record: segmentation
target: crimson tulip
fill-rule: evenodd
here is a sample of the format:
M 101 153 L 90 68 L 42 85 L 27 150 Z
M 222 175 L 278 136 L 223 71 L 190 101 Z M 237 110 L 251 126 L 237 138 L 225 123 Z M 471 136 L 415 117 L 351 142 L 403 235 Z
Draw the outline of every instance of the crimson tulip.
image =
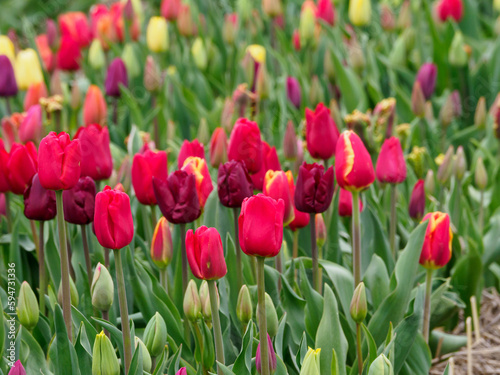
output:
M 132 169 L 132 184 L 134 188 L 135 194 L 140 203 L 146 205 L 156 205 L 157 202 L 153 188 L 153 177 L 163 180 L 166 180 L 168 176 L 167 153 L 164 151 L 152 151 L 147 146 L 144 151 L 135 155 L 133 160 Z
M 59 27 L 61 34 L 61 38 L 67 37 L 71 38 L 78 43 L 79 47 L 85 47 L 89 45 L 92 38 L 92 34 L 90 29 L 86 15 L 82 12 L 66 12 L 68 13 L 61 14 L 58 18 Z
M 113 60 L 110 64 L 108 68 L 105 83 L 105 87 L 106 95 L 113 97 L 121 97 L 120 86 L 128 87 L 128 82 L 127 69 L 122 59 L 118 57 Z
M 316 163 L 310 164 L 304 163 L 300 166 L 299 170 L 294 199 L 297 210 L 309 213 L 320 213 L 326 211 L 330 204 L 333 196 L 334 186 L 334 176 L 333 167 L 329 167 L 325 172 L 323 166 Z
M 332 26 L 334 25 L 335 21 L 335 12 L 333 4 L 331 0 L 318 0 L 318 2 L 316 12 L 316 18 L 322 20 L 328 24 Z
M 8 174 L 9 174 L 8 167 L 7 167 L 10 155 L 9 154 L 5 148 L 3 140 L 0 137 L 0 192 L 4 193 L 10 191 L 9 179 Z
M 85 225 L 94 221 L 94 213 L 96 192 L 96 188 L 94 180 L 88 176 L 86 177 L 81 177 L 76 185 L 72 188 L 63 192 L 63 203 L 64 219 L 69 223 L 80 225 Z
M 108 128 L 97 124 L 91 124 L 84 127 L 80 127 L 73 138 L 78 139 L 80 142 L 82 156 L 81 167 L 81 176 L 89 176 L 96 181 L 104 180 L 110 177 L 113 169 L 113 162 L 110 147 L 110 141 Z
M 242 203 L 244 199 L 253 195 L 253 187 L 252 180 L 245 165 L 242 161 L 233 160 L 219 166 L 217 182 L 218 195 L 222 205 L 233 208 L 236 207 L 241 207 Z
M 99 87 L 95 85 L 91 85 L 88 89 L 84 102 L 83 107 L 83 118 L 85 126 L 92 124 L 99 124 L 103 126 L 106 124 L 107 112 L 107 106 L 101 91 Z
M 160 8 L 161 15 L 169 21 L 173 21 L 177 20 L 180 8 L 182 4 L 181 0 L 162 0 L 161 5 L 161 10 Z
M 338 208 L 339 216 L 346 217 L 351 217 L 352 215 L 352 207 L 353 203 L 352 201 L 353 197 L 351 192 L 347 190 L 341 188 L 339 194 L 339 199 Z M 362 212 L 363 208 L 363 203 L 361 199 L 359 197 L 359 212 Z
M 10 189 L 13 193 L 19 195 L 23 194 L 26 188 L 31 182 L 32 178 L 36 174 L 38 166 L 38 160 L 36 148 L 32 142 L 29 142 L 25 145 L 14 143 L 11 149 L 7 166 Z
M 19 130 L 19 138 L 22 143 L 26 143 L 30 141 L 38 143 L 41 137 L 43 131 L 42 116 L 42 107 L 38 104 L 30 107 L 27 112 L 20 125 Z
M 13 67 L 11 62 L 9 58 L 5 55 L 0 55 L 0 97 L 7 97 L 14 96 L 18 93 L 18 88 Z
M 184 140 L 182 145 L 179 151 L 178 158 L 178 168 L 181 169 L 184 164 L 184 162 L 188 157 L 193 156 L 201 158 L 205 158 L 204 145 L 195 139 L 191 142 L 187 141 L 189 140 Z
M 190 229 L 186 235 L 186 249 L 188 261 L 193 275 L 199 279 L 208 280 L 216 280 L 224 277 L 227 271 L 222 243 L 220 235 L 216 228 L 208 228 L 205 226 L 201 226 L 194 232 Z
M 305 112 L 306 122 L 306 138 L 307 148 L 310 154 L 313 158 L 326 160 L 332 157 L 335 153 L 336 146 L 339 138 L 339 132 L 335 123 L 330 114 L 330 110 L 322 103 L 319 103 L 314 111 L 307 108 Z
M 45 189 L 40 182 L 38 174 L 35 174 L 30 184 L 24 192 L 24 215 L 31 220 L 43 221 L 52 219 L 57 215 L 56 200 L 56 196 L 54 191 Z
M 436 7 L 438 18 L 443 22 L 448 21 L 446 20 L 451 19 L 457 22 L 460 22 L 463 16 L 464 7 L 462 1 L 463 0 L 442 0 L 438 2 Z
M 0 193 L 0 216 L 6 216 L 6 198 L 5 193 Z
M 263 186 L 264 178 L 268 170 L 272 170 L 276 171 L 281 170 L 281 167 L 275 146 L 271 147 L 266 141 L 262 141 L 262 162 L 260 170 L 256 173 L 251 176 L 253 182 L 254 188 L 259 190 L 263 190 Z
M 173 253 L 173 247 L 171 231 L 168 222 L 165 217 L 162 216 L 158 221 L 154 231 L 153 236 L 151 243 L 151 258 L 157 267 L 161 269 L 165 269 L 170 263 L 172 259 Z
M 80 48 L 78 41 L 69 36 L 63 36 L 61 40 L 61 44 L 57 53 L 57 67 L 62 70 L 69 71 L 75 71 L 79 69 L 82 56 Z
M 219 127 L 214 130 L 210 142 L 210 162 L 213 167 L 218 169 L 219 165 L 227 161 L 227 137 L 225 131 L 222 127 Z
M 407 170 L 405 160 L 399 139 L 393 136 L 385 140 L 379 154 L 376 166 L 376 175 L 378 180 L 382 183 L 398 184 L 403 182 L 406 178 Z
M 263 194 L 271 197 L 277 200 L 281 199 L 284 203 L 284 210 L 283 225 L 285 226 L 294 220 L 294 211 L 293 198 L 290 193 L 289 182 L 290 178 L 293 182 L 293 177 L 290 171 L 286 172 L 282 171 L 276 171 L 268 170 L 265 176 L 263 187 Z
M 240 118 L 236 122 L 234 126 L 230 137 L 228 155 L 228 160 L 242 160 L 251 174 L 258 172 L 260 170 L 262 163 L 262 144 L 260 131 L 257 123 L 244 118 Z

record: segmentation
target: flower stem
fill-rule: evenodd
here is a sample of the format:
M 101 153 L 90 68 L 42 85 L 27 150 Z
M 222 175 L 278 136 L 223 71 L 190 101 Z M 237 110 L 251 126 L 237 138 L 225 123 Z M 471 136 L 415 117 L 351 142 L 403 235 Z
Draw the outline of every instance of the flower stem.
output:
M 155 227 L 156 229 L 157 221 L 156 210 L 154 205 L 152 205 L 150 206 L 151 214 L 152 228 L 154 234 Z
M 187 255 L 185 242 L 186 232 L 185 223 L 181 223 L 180 226 L 181 248 L 182 266 L 182 282 L 183 294 L 184 296 L 187 288 L 188 280 L 188 272 Z M 184 334 L 187 342 L 189 342 L 189 338 L 190 328 L 188 318 L 184 318 Z
M 293 259 L 296 259 L 298 256 L 298 252 L 299 236 L 299 232 L 300 231 L 296 230 L 295 231 L 293 234 L 293 246 L 292 255 Z M 297 270 L 295 267 L 294 274 L 294 280 L 298 279 L 297 278 Z
M 109 261 L 109 257 L 110 249 L 106 248 L 104 248 L 104 258 L 105 266 L 108 270 L 109 268 L 110 263 Z
M 457 179 L 456 178 L 457 183 L 457 187 L 455 196 L 454 205 L 454 209 L 453 214 L 454 218 L 453 223 L 457 229 L 458 230 L 459 230 L 460 218 L 461 217 L 460 212 L 460 202 L 462 186 L 461 180 Z
M 484 206 L 483 208 L 484 202 L 484 192 L 482 189 L 480 192 L 480 197 L 479 216 L 478 220 L 479 222 L 479 233 L 482 237 L 483 232 L 484 218 Z
M 33 241 L 35 245 L 36 254 L 39 258 L 39 241 L 37 232 L 36 227 L 35 221 L 34 220 L 30 220 L 30 225 L 32 233 L 33 239 Z
M 360 226 L 359 203 L 359 192 L 355 191 L 356 192 L 352 192 L 352 249 L 353 265 L 354 283 L 354 288 L 360 283 L 361 279 L 361 245 Z
M 11 106 L 10 99 L 9 97 L 5 97 L 6 108 L 7 114 L 9 117 L 12 113 L 12 109 Z
M 390 212 L 390 245 L 394 260 L 397 258 L 396 241 L 396 236 L 397 214 L 396 208 L 397 198 L 397 184 L 391 184 L 391 189 Z
M 269 369 L 267 329 L 266 304 L 265 306 L 265 286 L 264 265 L 265 257 L 257 257 L 257 274 L 258 296 L 258 305 L 259 327 L 259 332 L 261 355 L 261 375 L 270 375 Z
M 319 292 L 319 275 L 318 256 L 318 252 L 316 240 L 315 219 L 315 214 L 311 212 L 310 217 L 310 226 L 311 248 L 312 265 L 313 283 L 313 288 Z
M 39 236 L 39 259 L 38 257 L 39 265 L 39 304 L 40 312 L 43 316 L 45 313 L 45 300 L 46 278 L 45 260 L 44 247 L 44 221 L 40 221 Z
M 422 333 L 425 340 L 427 343 L 429 340 L 429 336 L 430 316 L 431 302 L 432 284 L 432 280 L 433 270 L 428 268 L 426 276 L 426 292 L 425 296 L 424 309 L 423 324 Z
M 160 269 L 160 283 L 163 287 L 166 293 L 168 294 L 168 282 L 167 267 Z
M 68 335 L 69 340 L 72 341 L 72 332 L 71 309 L 70 291 L 69 268 L 69 262 L 67 244 L 65 226 L 63 208 L 62 190 L 57 190 L 56 195 L 57 218 L 59 233 L 60 257 L 61 265 L 62 295 L 63 315 Z
M 121 258 L 121 254 L 119 249 L 114 249 L 115 264 L 117 283 L 119 302 L 121 321 L 123 339 L 124 349 L 124 363 L 125 375 L 127 375 L 129 370 L 130 365 L 132 356 L 131 347 L 131 342 L 127 301 L 124 278 L 122 261 Z
M 222 334 L 219 314 L 217 293 L 215 280 L 208 280 L 210 302 L 211 306 L 212 314 L 212 319 L 214 335 L 216 350 L 216 358 L 218 363 L 225 364 L 224 357 L 224 352 Z M 222 369 L 218 367 L 217 371 L 218 375 L 223 375 Z
M 82 242 L 83 246 L 86 265 L 89 288 L 91 287 L 92 283 L 92 267 L 89 248 L 88 243 L 87 236 L 86 225 L 81 225 L 81 230 Z
M 239 238 L 238 215 L 238 208 L 234 206 L 233 210 L 233 214 L 235 233 L 235 238 L 234 243 L 235 241 L 236 258 L 237 280 L 237 290 L 239 291 L 241 288 L 243 282 L 242 265 L 241 251 L 239 243 Z
M 357 349 L 358 367 L 358 371 L 359 375 L 361 375 L 363 370 L 363 365 L 362 348 L 361 331 L 361 327 L 360 323 L 356 323 L 356 327 L 357 345 Z

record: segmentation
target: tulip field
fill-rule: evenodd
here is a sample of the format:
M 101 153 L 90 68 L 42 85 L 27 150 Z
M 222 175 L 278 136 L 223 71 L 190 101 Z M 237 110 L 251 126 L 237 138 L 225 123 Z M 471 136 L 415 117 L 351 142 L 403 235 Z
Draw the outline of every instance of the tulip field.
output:
M 500 374 L 500 0 L 107 0 L 58 1 L 6 0 L 0 13 L 0 212 L 0 375 L 161 375 L 454 375 Z

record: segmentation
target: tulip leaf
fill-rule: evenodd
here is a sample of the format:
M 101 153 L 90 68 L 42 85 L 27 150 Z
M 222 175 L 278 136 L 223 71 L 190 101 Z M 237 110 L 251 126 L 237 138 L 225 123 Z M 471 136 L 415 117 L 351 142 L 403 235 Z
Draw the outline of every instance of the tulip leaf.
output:
M 275 370 L 274 375 L 288 375 L 288 372 L 286 367 L 282 359 L 278 356 L 276 357 L 277 363 L 276 372 Z
M 137 345 L 137 347 L 136 347 L 130 364 L 129 371 L 130 374 L 140 374 L 144 372 L 143 365 L 142 345 Z
M 378 255 L 374 254 L 370 263 L 364 275 L 363 279 L 369 292 L 371 296 L 371 302 L 375 310 L 378 308 L 384 299 L 389 293 L 390 290 L 389 285 L 390 282 L 388 273 L 384 262 Z
M 284 340 L 286 325 L 287 315 L 285 311 L 279 322 L 278 329 L 275 339 L 275 346 L 276 352 L 278 356 L 283 357 L 283 348 L 286 346 Z
M 459 350 L 467 344 L 467 336 L 463 335 L 448 334 L 439 330 L 433 330 L 430 335 L 429 344 L 431 350 L 435 355 L 438 345 L 440 345 L 440 355 L 445 355 Z
M 470 253 L 462 256 L 455 265 L 452 271 L 451 283 L 453 287 L 459 294 L 461 300 L 465 302 L 467 306 L 465 312 L 466 316 L 471 316 L 470 299 L 473 295 L 480 297 L 480 291 L 483 266 L 479 255 L 470 252 Z
M 339 195 L 340 194 L 336 193 L 332 202 L 332 206 L 329 224 L 328 225 L 328 232 L 325 249 L 325 254 L 323 259 L 339 264 L 341 264 L 342 260 L 342 252 L 340 247 L 339 238 L 339 215 L 337 214 L 338 210 Z
M 153 373 L 151 374 L 153 375 L 157 375 L 164 374 L 164 371 L 167 365 L 168 359 L 168 348 L 166 347 L 163 351 L 157 362 L 156 368 L 155 368 Z
M 300 288 L 306 302 L 304 313 L 305 322 L 306 330 L 310 337 L 316 337 L 317 330 L 323 311 L 323 297 L 316 291 L 312 288 L 307 278 L 305 270 L 303 263 L 300 263 Z
M 56 303 L 54 315 L 55 331 L 55 342 L 51 343 L 56 349 L 50 354 L 54 354 L 54 362 L 57 374 L 79 375 L 78 359 L 74 348 L 69 339 L 65 324 L 61 307 Z
M 52 373 L 49 369 L 47 363 L 44 352 L 37 341 L 27 329 L 21 326 L 18 335 L 21 339 L 26 344 L 29 349 L 29 355 L 26 362 L 24 364 L 27 375 L 28 374 L 42 373 L 46 375 L 52 375 Z M 3 325 L 3 316 L 1 324 Z
M 292 335 L 295 341 L 299 341 L 302 334 L 305 330 L 304 315 L 304 308 L 307 302 L 299 296 L 298 296 L 285 278 L 282 278 L 282 296 L 281 300 L 282 306 L 287 313 L 287 320 L 289 325 L 291 329 Z M 266 291 L 267 289 L 267 283 L 266 285 Z
M 175 375 L 179 369 L 180 367 L 181 356 L 183 348 L 183 345 L 181 344 L 173 356 L 169 359 L 168 370 L 168 375 Z
M 252 374 L 252 354 L 253 332 L 253 324 L 248 324 L 248 326 L 242 341 L 241 349 L 240 353 L 236 359 L 232 370 L 238 374 L 244 375 L 245 374 Z
M 86 332 L 85 326 L 83 322 L 81 322 L 77 337 L 75 341 L 75 351 L 78 358 L 79 369 L 81 374 L 88 374 L 92 373 L 92 350 Z

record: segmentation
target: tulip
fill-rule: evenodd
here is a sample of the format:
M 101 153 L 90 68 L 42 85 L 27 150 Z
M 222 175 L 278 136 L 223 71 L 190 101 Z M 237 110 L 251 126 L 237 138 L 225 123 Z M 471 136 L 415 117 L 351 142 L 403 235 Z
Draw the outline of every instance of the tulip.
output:
M 454 149 L 452 145 L 450 145 L 438 169 L 437 176 L 438 180 L 441 185 L 446 186 L 450 180 L 453 170 L 454 166 Z
M 104 66 L 106 62 L 102 44 L 100 40 L 98 39 L 94 39 L 89 49 L 88 56 L 89 63 L 92 68 L 96 70 L 100 70 Z
M 58 17 L 59 28 L 61 32 L 61 38 L 67 37 L 71 38 L 78 43 L 79 47 L 84 47 L 88 46 L 92 38 L 92 33 L 89 27 L 88 22 L 86 15 L 82 12 L 68 12 L 63 14 Z
M 310 215 L 306 213 L 302 212 L 298 210 L 294 207 L 294 219 L 293 221 L 289 223 L 288 227 L 294 232 L 295 232 L 299 229 L 306 227 L 309 223 L 310 219 Z
M 97 334 L 95 339 L 93 348 L 92 365 L 92 375 L 120 375 L 120 365 L 116 355 L 115 349 L 113 347 L 109 339 L 102 330 L 101 333 Z
M 284 203 L 284 210 L 283 225 L 285 226 L 294 220 L 294 211 L 293 198 L 290 193 L 288 178 L 291 178 L 293 182 L 293 177 L 290 170 L 286 173 L 282 171 L 278 171 L 268 170 L 264 178 L 263 191 L 264 195 L 269 196 L 277 200 L 282 199 Z
M 327 230 L 325 222 L 322 214 L 315 214 L 315 232 L 316 244 L 319 249 L 323 246 L 326 240 L 327 236 Z
M 85 225 L 94 221 L 94 211 L 96 191 L 94 180 L 89 177 L 82 177 L 72 189 L 66 190 L 63 193 L 63 197 L 64 217 L 67 222 L 79 225 Z
M 260 170 L 262 163 L 262 144 L 260 132 L 257 123 L 244 118 L 240 118 L 236 122 L 234 126 L 230 137 L 228 153 L 228 160 L 242 160 L 251 174 L 258 172 Z
M 68 36 L 64 36 L 61 40 L 61 44 L 57 53 L 57 67 L 62 70 L 69 71 L 77 71 L 80 67 L 81 53 L 80 46 L 77 41 Z
M 125 65 L 128 76 L 131 79 L 139 76 L 141 72 L 141 67 L 139 62 L 137 58 L 137 54 L 132 43 L 127 43 L 124 47 L 122 51 L 121 57 Z
M 76 139 L 72 141 L 67 133 L 62 132 L 58 134 L 51 132 L 40 142 L 38 159 L 39 163 L 39 176 L 40 182 L 45 189 L 54 190 L 65 190 L 70 189 L 77 184 L 80 175 L 80 170 L 81 154 L 80 141 Z
M 9 37 L 5 35 L 0 35 L 0 55 L 4 55 L 8 57 L 12 64 L 14 64 L 15 60 L 15 53 L 16 55 L 15 47 L 13 43 Z
M 168 50 L 169 40 L 168 35 L 168 31 L 167 22 L 165 18 L 156 16 L 150 18 L 147 28 L 146 39 L 148 48 L 151 52 L 158 53 L 164 52 Z
M 121 58 L 115 58 L 110 64 L 108 68 L 106 78 L 105 85 L 106 95 L 113 97 L 121 97 L 120 86 L 128 87 L 128 79 L 126 66 Z
M 438 17 L 442 22 L 446 22 L 449 18 L 457 22 L 460 22 L 463 16 L 463 12 L 464 12 L 462 0 L 440 0 L 436 8 Z
M 15 72 L 17 84 L 20 90 L 25 90 L 29 88 L 32 84 L 39 83 L 43 83 L 43 76 L 38 56 L 35 50 L 29 48 L 21 51 L 20 50 L 16 57 L 15 68 Z
M 153 93 L 158 91 L 162 84 L 162 81 L 158 67 L 153 57 L 149 55 L 146 60 L 144 71 L 144 86 L 148 91 Z
M 467 163 L 463 147 L 462 145 L 458 146 L 453 167 L 453 172 L 457 180 L 460 181 L 462 180 L 467 169 Z
M 1 121 L 1 133 L 5 141 L 5 145 L 9 150 L 13 145 L 13 144 L 19 141 L 18 131 L 20 124 L 24 118 L 24 115 L 18 113 L 14 113 L 8 117 L 4 117 Z
M 57 212 L 56 207 L 56 199 L 54 191 L 43 188 L 39 180 L 38 174 L 35 174 L 30 184 L 24 192 L 24 213 L 27 218 L 31 220 L 44 221 L 53 219 L 56 215 Z
M 183 224 L 191 222 L 197 219 L 201 213 L 200 201 L 198 197 L 196 186 L 196 176 L 183 170 L 179 170 L 170 174 L 166 180 L 157 179 L 153 177 L 153 187 L 158 204 L 162 213 L 169 222 L 176 224 Z
M 38 322 L 39 318 L 39 309 L 37 300 L 35 295 L 28 282 L 23 281 L 19 293 L 19 297 L 17 306 L 16 310 L 19 321 L 25 328 L 31 331 L 35 328 Z
M 222 164 L 227 161 L 227 137 L 223 127 L 219 127 L 214 130 L 210 142 L 210 160 L 212 167 L 217 168 Z
M 0 219 L 2 215 L 3 216 L 5 217 L 7 216 L 6 205 L 6 198 L 5 193 L 0 193 Z
M 249 290 L 247 286 L 243 285 L 240 290 L 238 296 L 236 308 L 236 314 L 240 322 L 245 326 L 252 320 L 253 313 L 253 309 L 252 302 Z
M 475 184 L 478 189 L 482 191 L 487 187 L 488 181 L 488 175 L 482 158 L 480 157 L 479 157 L 476 163 L 475 171 L 474 176 Z
M 136 335 L 134 340 L 135 346 L 135 350 L 138 350 L 140 346 L 142 357 L 142 365 L 143 371 L 151 373 L 152 361 L 151 356 L 147 349 L 147 348 L 142 340 L 140 340 Z
M 425 184 L 424 180 L 420 179 L 416 183 L 413 188 L 410 199 L 409 206 L 409 215 L 412 219 L 416 220 L 420 220 L 423 216 L 425 209 L 425 201 L 426 197 L 425 192 Z
M 335 123 L 330 114 L 330 110 L 321 103 L 316 106 L 315 112 L 306 107 L 306 135 L 307 149 L 313 158 L 326 160 L 330 158 L 334 155 L 336 146 L 339 138 L 339 132 Z
M 26 375 L 26 371 L 20 360 L 17 360 L 11 368 L 8 374 L 9 375 Z
M 383 354 L 382 354 L 376 358 L 371 364 L 369 368 L 368 375 L 394 375 L 394 372 L 391 361 Z
M 243 161 L 233 160 L 219 166 L 218 177 L 217 179 L 218 195 L 223 206 L 235 208 L 241 206 L 244 199 L 253 195 L 252 181 Z
M 292 37 L 292 41 L 294 48 L 296 51 L 300 51 L 301 47 L 300 33 L 298 29 L 294 30 Z
M 191 52 L 194 62 L 198 69 L 202 70 L 202 71 L 206 69 L 208 61 L 207 50 L 205 45 L 203 41 L 200 37 L 197 37 L 193 43 L 192 47 L 191 48 Z
M 146 149 L 141 153 L 136 154 L 134 157 L 132 167 L 132 186 L 133 184 L 135 194 L 140 203 L 146 205 L 156 205 L 157 202 L 153 188 L 153 177 L 163 180 L 166 180 L 168 176 L 167 155 L 165 151 L 156 151 L 150 150 L 146 145 Z
M 162 16 L 169 21 L 176 21 L 178 17 L 179 12 L 181 5 L 181 0 L 162 0 L 161 5 L 161 9 L 160 11 Z
M 349 3 L 348 15 L 351 23 L 356 26 L 364 26 L 368 25 L 371 21 L 371 2 L 368 0 L 350 0 Z
M 452 66 L 462 67 L 466 65 L 468 60 L 468 55 L 465 49 L 466 46 L 463 35 L 460 31 L 457 31 L 454 36 L 449 50 L 448 59 Z
M 314 37 L 316 25 L 316 18 L 317 8 L 315 3 L 311 0 L 306 0 L 302 5 L 301 9 L 299 25 L 299 34 L 301 42 L 307 43 L 312 41 Z
M 335 10 L 333 4 L 331 0 L 319 0 L 318 2 L 316 14 L 316 18 L 324 21 L 328 24 L 332 26 L 334 25 L 335 21 Z
M 275 373 L 277 366 L 277 360 L 275 352 L 272 343 L 271 339 L 269 335 L 267 335 L 268 343 L 268 351 L 269 369 L 271 373 Z M 262 369 L 261 354 L 261 346 L 259 342 L 257 349 L 255 362 L 256 360 L 256 368 L 258 373 L 261 374 Z
M 47 98 L 48 94 L 47 89 L 44 82 L 38 82 L 40 83 L 35 83 L 29 86 L 24 99 L 23 107 L 26 112 L 33 106 L 39 104 L 42 98 Z
M 177 26 L 181 35 L 187 37 L 194 36 L 197 32 L 197 27 L 192 17 L 190 5 L 185 3 L 182 3 L 179 8 L 177 20 Z
M 182 170 L 194 175 L 196 179 L 196 186 L 197 194 L 199 199 L 200 207 L 203 208 L 208 197 L 213 189 L 213 185 L 212 182 L 205 159 L 197 157 L 188 157 L 184 162 Z
M 299 375 L 320 375 L 320 356 L 321 348 L 315 349 L 309 348 L 306 354 L 302 363 L 302 367 Z
M 380 22 L 383 29 L 387 31 L 392 31 L 395 29 L 396 25 L 396 20 L 393 11 L 389 5 L 387 4 L 381 4 L 380 15 Z M 401 15 L 401 10 L 400 13 Z
M 160 270 L 164 270 L 170 263 L 172 259 L 173 255 L 173 247 L 171 231 L 168 222 L 165 217 L 161 217 L 158 221 L 154 231 L 153 236 L 151 243 L 151 259 Z
M 200 318 L 201 314 L 201 304 L 200 297 L 198 291 L 197 286 L 194 280 L 190 280 L 189 282 L 184 296 L 183 305 L 184 314 L 188 320 L 194 323 Z
M 27 143 L 31 141 L 38 143 L 41 137 L 43 129 L 42 120 L 42 109 L 40 105 L 35 105 L 30 107 L 20 125 L 19 130 L 19 138 L 22 143 Z
M 25 145 L 14 143 L 11 149 L 9 159 L 7 164 L 8 174 L 8 178 L 10 189 L 14 194 L 22 195 L 25 191 L 26 187 L 30 185 L 33 177 L 36 174 L 38 166 L 36 148 L 32 142 L 29 142 Z
M 107 106 L 101 91 L 99 87 L 95 85 L 91 85 L 88 90 L 84 101 L 83 108 L 83 118 L 85 126 L 92 124 L 96 124 L 105 125 L 107 116 Z
M 297 108 L 300 108 L 301 100 L 301 91 L 300 84 L 296 78 L 292 77 L 287 77 L 286 86 L 287 84 L 287 94 L 288 98 L 293 105 Z
M 97 310 L 107 312 L 111 307 L 113 302 L 114 296 L 114 287 L 113 280 L 109 272 L 105 266 L 100 263 L 98 263 L 96 267 L 91 285 L 91 292 L 92 304 Z
M 189 140 L 184 140 L 182 145 L 179 151 L 178 158 L 178 168 L 181 169 L 186 159 L 191 156 L 202 158 L 206 157 L 205 156 L 204 146 L 196 138 L 191 142 L 187 141 Z
M 7 167 L 10 156 L 6 149 L 5 148 L 3 140 L 0 137 L 0 192 L 4 193 L 10 191 L 9 176 L 9 171 L 8 167 Z
M 207 280 L 216 280 L 223 277 L 227 272 L 221 239 L 219 234 L 215 228 L 209 228 L 202 226 L 195 231 L 189 230 L 186 235 L 186 246 L 188 261 L 194 276 L 200 279 Z
M 297 156 L 298 151 L 297 144 L 297 138 L 294 126 L 292 122 L 293 121 L 289 121 L 286 129 L 283 141 L 283 152 L 285 159 L 290 160 L 295 160 Z
M 272 18 L 276 17 L 282 14 L 283 12 L 281 0 L 262 0 L 262 9 L 264 13 L 268 16 Z
M 366 317 L 367 313 L 367 304 L 365 287 L 363 282 L 360 282 L 356 288 L 353 295 L 350 306 L 350 314 L 353 320 L 358 324 L 362 323 Z
M 253 182 L 254 188 L 259 190 L 263 190 L 264 177 L 269 170 L 277 171 L 281 170 L 281 166 L 278 157 L 276 149 L 274 146 L 272 147 L 266 142 L 262 140 L 262 161 L 260 170 L 256 173 L 251 176 Z
M 425 98 L 425 100 L 429 100 L 434 92 L 436 83 L 437 75 L 437 66 L 432 63 L 424 63 L 420 68 L 418 72 L 416 77 L 415 82 L 419 82 L 420 85 Z
M 238 13 L 231 13 L 224 16 L 224 20 L 223 31 L 222 30 L 224 40 L 229 44 L 233 44 L 237 36 L 239 27 L 238 22 Z
M 351 217 L 352 215 L 352 196 L 351 192 L 348 191 L 341 188 L 340 190 L 338 208 L 339 216 L 346 217 Z M 363 204 L 361 199 L 359 199 L 359 212 L 362 212 L 363 208 Z
M 14 71 L 11 61 L 8 56 L 4 55 L 0 55 L 0 97 L 7 97 L 14 96 L 18 93 L 18 88 Z
M 187 371 L 186 367 L 181 367 L 183 368 L 180 368 L 178 372 L 177 371 L 176 375 L 187 375 Z
M 406 178 L 407 171 L 406 170 L 406 165 L 403 153 L 399 139 L 396 137 L 390 137 L 384 141 L 376 165 L 376 175 L 378 180 L 382 183 L 399 184 L 403 182 Z
M 201 305 L 201 313 L 205 321 L 211 326 L 212 316 L 212 312 L 210 302 L 210 296 L 209 285 L 207 281 L 203 280 L 201 284 L 199 289 L 199 293 Z M 220 300 L 217 287 L 216 286 L 217 302 L 217 307 L 220 308 Z
M 108 128 L 97 124 L 92 124 L 85 127 L 80 127 L 76 133 L 74 138 L 79 140 L 82 152 L 81 173 L 81 177 L 88 176 L 96 181 L 100 181 L 109 178 L 113 170 L 113 162 L 110 149 L 110 142 Z
M 326 172 L 324 171 L 324 167 L 316 163 L 308 164 L 304 162 L 299 169 L 299 170 L 294 199 L 295 205 L 299 211 L 310 213 L 320 213 L 326 211 L 330 204 L 333 196 L 334 180 L 333 167 L 328 168 Z
M 113 25 L 115 29 L 115 33 L 119 41 L 122 42 L 125 40 L 125 27 L 127 27 L 130 35 L 131 39 L 135 41 L 139 39 L 140 33 L 140 25 L 139 18 L 140 14 L 138 6 L 127 6 L 128 2 L 122 2 L 114 2 L 110 8 L 110 12 Z

